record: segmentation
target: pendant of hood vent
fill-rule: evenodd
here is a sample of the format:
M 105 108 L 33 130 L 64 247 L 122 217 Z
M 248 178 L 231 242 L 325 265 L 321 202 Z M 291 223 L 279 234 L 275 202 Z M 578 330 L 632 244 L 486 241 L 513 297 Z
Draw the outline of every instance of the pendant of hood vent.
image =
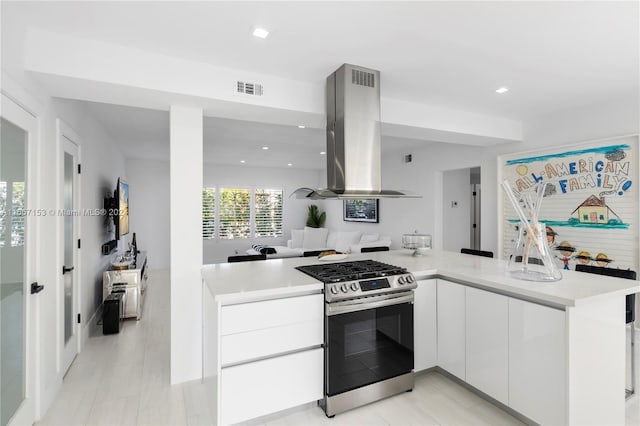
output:
M 344 64 L 327 78 L 326 87 L 327 121 L 326 132 L 327 188 L 323 189 L 299 188 L 290 195 L 298 198 L 319 199 L 390 198 L 422 198 L 406 191 L 386 190 L 381 189 L 381 145 L 380 122 L 380 72 L 375 70 L 348 64 Z

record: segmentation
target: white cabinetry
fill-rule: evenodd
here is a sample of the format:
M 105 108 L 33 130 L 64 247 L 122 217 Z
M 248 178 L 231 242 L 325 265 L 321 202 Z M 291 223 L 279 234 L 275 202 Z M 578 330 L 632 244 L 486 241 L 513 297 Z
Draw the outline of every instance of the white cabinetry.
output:
M 103 272 L 103 303 L 112 291 L 120 291 L 125 293 L 124 302 L 125 306 L 124 311 L 124 318 L 130 318 L 134 317 L 139 321 L 141 318 L 142 309 L 148 281 L 146 251 L 141 251 L 137 255 L 134 263 L 127 269 L 111 269 Z
M 323 341 L 324 299 L 322 294 L 301 296 L 220 307 L 218 334 L 219 355 L 218 386 L 218 424 L 228 424 L 240 422 L 271 413 L 321 399 L 323 395 Z
M 221 409 L 220 424 L 232 424 L 303 404 L 323 398 L 323 348 L 315 349 L 244 364 L 222 369 L 221 376 L 222 391 L 220 399 Z
M 543 424 L 566 424 L 567 420 L 565 411 L 566 401 L 565 385 L 566 381 L 565 359 L 565 312 L 555 309 L 516 299 L 509 298 L 509 406 L 538 423 Z
M 465 380 L 465 286 L 459 285 L 443 279 L 437 279 L 437 326 L 438 324 L 437 341 L 438 365 L 445 370 L 463 380 Z
M 509 362 L 508 341 L 509 333 L 508 327 L 509 313 L 509 298 L 504 296 L 470 287 L 466 287 L 466 381 L 473 386 L 504 404 L 508 404 L 509 390 Z
M 415 291 L 414 314 L 414 369 L 416 372 L 437 366 L 437 309 L 436 305 L 437 295 L 437 279 L 429 279 L 427 280 L 418 280 L 418 286 Z

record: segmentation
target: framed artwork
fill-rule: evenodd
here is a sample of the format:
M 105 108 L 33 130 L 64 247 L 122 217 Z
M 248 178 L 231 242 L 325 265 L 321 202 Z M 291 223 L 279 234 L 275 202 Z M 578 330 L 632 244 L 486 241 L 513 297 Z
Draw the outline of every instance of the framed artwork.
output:
M 539 181 L 547 184 L 539 216 L 546 228 L 547 239 L 558 266 L 564 269 L 574 269 L 577 264 L 636 270 L 640 267 L 640 250 L 638 224 L 640 216 L 638 181 L 640 177 L 638 149 L 639 136 L 631 136 L 560 147 L 551 147 L 526 153 L 510 154 L 499 157 L 499 181 L 507 180 L 517 192 L 530 191 Z M 508 259 L 516 240 L 519 218 L 501 190 L 499 196 L 501 218 L 499 222 L 499 239 L 501 258 Z
M 379 199 L 348 199 L 344 201 L 344 206 L 343 210 L 344 214 L 344 221 L 379 223 Z

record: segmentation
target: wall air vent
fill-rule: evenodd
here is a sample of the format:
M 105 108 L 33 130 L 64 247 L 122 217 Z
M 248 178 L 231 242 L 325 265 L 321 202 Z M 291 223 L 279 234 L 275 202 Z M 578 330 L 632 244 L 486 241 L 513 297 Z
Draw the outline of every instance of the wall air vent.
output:
M 263 88 L 262 84 L 237 81 L 237 93 L 243 93 L 248 95 L 261 96 L 263 95 Z
M 375 75 L 372 73 L 355 69 L 352 69 L 352 84 L 364 86 L 374 88 L 375 86 Z

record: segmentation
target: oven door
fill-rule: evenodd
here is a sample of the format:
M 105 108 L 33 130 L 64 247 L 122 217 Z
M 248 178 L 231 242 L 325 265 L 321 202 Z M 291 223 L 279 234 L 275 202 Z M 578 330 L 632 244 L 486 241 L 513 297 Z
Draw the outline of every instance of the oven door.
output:
M 332 396 L 411 372 L 414 368 L 413 291 L 398 294 L 370 297 L 353 301 L 326 304 L 325 347 L 325 394 Z

